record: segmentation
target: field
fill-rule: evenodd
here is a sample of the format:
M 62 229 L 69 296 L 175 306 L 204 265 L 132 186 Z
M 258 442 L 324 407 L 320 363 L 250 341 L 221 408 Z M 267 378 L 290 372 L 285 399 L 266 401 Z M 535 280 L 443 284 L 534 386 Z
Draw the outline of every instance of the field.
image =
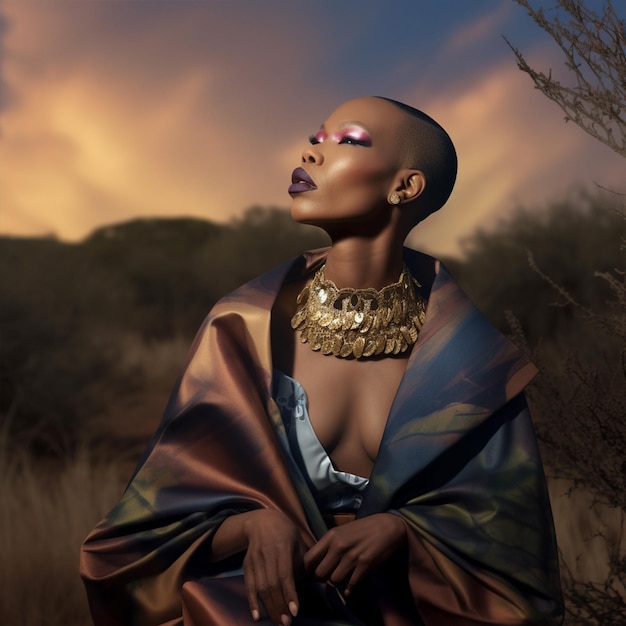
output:
M 3 496 L 0 511 L 0 552 L 2 559 L 0 570 L 0 611 L 4 626 L 86 626 L 91 623 L 84 592 L 78 574 L 79 547 L 83 538 L 105 514 L 119 496 L 123 487 L 123 480 L 116 462 L 96 462 L 84 448 L 61 466 L 34 463 L 30 458 L 14 453 L 5 444 L 0 451 L 0 492 Z
M 217 297 L 300 251 L 324 244 L 318 235 L 297 231 L 286 213 L 257 207 L 238 223 L 220 226 L 195 220 L 153 220 L 130 222 L 100 230 L 81 243 L 69 245 L 52 239 L 28 240 L 0 239 L 0 430 L 0 620 L 3 626 L 87 626 L 90 622 L 78 570 L 79 546 L 86 535 L 118 499 L 139 452 L 155 428 L 194 332 Z M 491 321 L 531 353 L 542 372 L 533 385 L 531 408 L 550 475 L 563 477 L 549 484 L 561 556 L 568 626 L 623 626 L 622 614 L 626 613 L 626 540 L 625 535 L 626 381 L 626 291 L 623 272 L 623 219 L 618 211 L 599 211 L 595 197 L 584 193 L 576 202 L 569 197 L 538 213 L 523 212 L 492 234 L 477 233 L 463 261 L 445 261 L 453 274 Z M 532 252 L 536 268 L 529 268 L 528 253 Z

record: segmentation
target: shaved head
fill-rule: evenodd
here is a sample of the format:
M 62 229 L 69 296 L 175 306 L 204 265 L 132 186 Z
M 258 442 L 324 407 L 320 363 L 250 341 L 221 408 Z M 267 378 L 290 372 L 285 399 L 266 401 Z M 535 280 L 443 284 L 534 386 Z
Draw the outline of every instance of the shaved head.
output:
M 422 171 L 426 180 L 425 190 L 418 199 L 420 207 L 426 210 L 421 212 L 420 220 L 441 208 L 447 200 L 453 188 L 457 172 L 457 160 L 455 148 L 447 132 L 433 119 L 421 111 L 408 105 L 388 98 L 376 96 L 377 98 L 388 102 L 406 113 L 406 121 L 401 133 L 401 149 L 404 166 Z

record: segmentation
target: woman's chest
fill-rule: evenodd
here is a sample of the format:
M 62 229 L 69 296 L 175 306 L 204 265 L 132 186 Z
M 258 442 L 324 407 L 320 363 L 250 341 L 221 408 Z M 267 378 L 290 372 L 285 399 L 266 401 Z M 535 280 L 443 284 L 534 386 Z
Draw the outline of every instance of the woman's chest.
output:
M 292 376 L 301 383 L 306 392 L 311 423 L 319 440 L 331 458 L 337 469 L 364 476 L 369 476 L 378 451 L 391 407 L 406 367 L 406 359 L 389 358 L 376 361 L 365 361 L 347 360 L 311 351 L 308 345 L 300 344 L 296 349 Z

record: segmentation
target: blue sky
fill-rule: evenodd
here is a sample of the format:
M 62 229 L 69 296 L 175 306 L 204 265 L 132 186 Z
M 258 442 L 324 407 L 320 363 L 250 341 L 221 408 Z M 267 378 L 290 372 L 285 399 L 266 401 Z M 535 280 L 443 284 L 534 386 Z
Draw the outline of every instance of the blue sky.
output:
M 52 234 L 68 240 L 81 238 L 98 226 L 141 216 L 195 215 L 221 221 L 231 219 L 255 203 L 290 207 L 286 188 L 307 137 L 341 101 L 360 95 L 385 95 L 425 110 L 446 127 L 458 147 L 460 166 L 458 184 L 446 208 L 419 226 L 408 242 L 431 253 L 457 253 L 460 240 L 480 228 L 490 228 L 518 206 L 540 205 L 576 185 L 604 184 L 618 186 L 623 179 L 623 160 L 562 119 L 561 111 L 532 88 L 531 80 L 519 71 L 502 35 L 518 46 L 539 69 L 563 67 L 555 46 L 513 0 L 373 1 L 369 0 L 0 0 L 2 23 L 0 79 L 0 157 L 4 180 L 0 193 L 0 233 L 16 235 Z

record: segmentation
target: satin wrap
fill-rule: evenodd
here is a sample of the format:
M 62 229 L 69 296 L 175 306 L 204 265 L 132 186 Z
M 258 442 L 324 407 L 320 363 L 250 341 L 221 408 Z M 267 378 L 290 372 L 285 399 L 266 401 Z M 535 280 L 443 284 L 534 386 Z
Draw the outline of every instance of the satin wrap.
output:
M 526 356 L 488 322 L 448 274 L 433 258 L 405 248 L 405 260 L 429 297 L 426 321 L 414 347 L 388 417 L 381 445 L 358 517 L 386 511 L 401 515 L 409 527 L 408 551 L 370 573 L 363 596 L 377 604 L 377 611 L 359 615 L 359 593 L 352 601 L 354 611 L 330 610 L 331 617 L 310 617 L 305 605 L 293 625 L 323 624 L 329 626 L 364 624 L 446 626 L 560 624 L 562 609 L 555 538 L 543 471 L 522 390 L 537 372 Z M 198 333 L 160 425 L 117 506 L 89 535 L 82 546 L 80 566 L 95 626 L 175 626 L 252 625 L 241 575 L 226 576 L 241 567 L 242 554 L 214 564 L 208 558 L 212 534 L 227 516 L 263 506 L 280 510 L 294 522 L 308 546 L 328 530 L 306 482 L 290 454 L 279 411 L 270 395 L 272 366 L 269 321 L 276 294 L 285 280 L 311 272 L 323 262 L 325 249 L 302 255 L 234 291 L 215 305 Z M 329 593 L 337 600 L 335 589 L 319 584 L 313 592 Z M 312 590 L 302 587 L 303 598 Z

